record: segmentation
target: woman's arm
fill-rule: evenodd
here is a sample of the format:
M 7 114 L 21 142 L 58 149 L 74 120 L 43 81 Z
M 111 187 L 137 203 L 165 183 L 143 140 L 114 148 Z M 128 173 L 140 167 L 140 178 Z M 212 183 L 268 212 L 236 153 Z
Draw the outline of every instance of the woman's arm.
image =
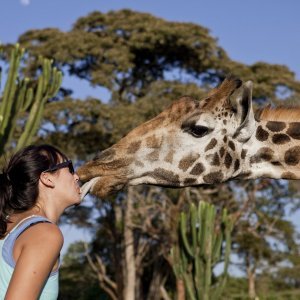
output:
M 57 260 L 63 244 L 63 237 L 61 232 L 56 225 L 49 223 L 39 223 L 29 228 L 19 237 L 21 244 L 21 251 L 16 263 L 16 264 L 6 295 L 5 300 L 21 300 L 19 299 L 33 300 L 37 299 L 46 280 L 53 268 Z

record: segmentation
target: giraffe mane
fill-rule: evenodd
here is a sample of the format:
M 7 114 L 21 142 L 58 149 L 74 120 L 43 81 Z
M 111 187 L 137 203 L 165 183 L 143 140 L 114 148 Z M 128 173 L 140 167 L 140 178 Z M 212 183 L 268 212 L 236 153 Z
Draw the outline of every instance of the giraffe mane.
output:
M 272 121 L 293 122 L 300 122 L 300 107 L 282 107 L 280 106 L 275 108 L 267 107 L 266 107 L 256 112 L 257 119 L 261 120 Z

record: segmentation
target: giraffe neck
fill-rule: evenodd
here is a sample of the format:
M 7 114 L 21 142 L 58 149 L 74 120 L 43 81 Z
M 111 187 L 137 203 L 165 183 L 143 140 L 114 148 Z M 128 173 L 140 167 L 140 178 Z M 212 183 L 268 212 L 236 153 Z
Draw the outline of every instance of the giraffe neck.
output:
M 251 139 L 243 146 L 242 157 L 244 156 L 244 166 L 241 175 L 247 178 L 253 178 L 266 177 L 278 179 L 300 179 L 300 122 L 292 122 L 272 121 L 262 120 L 257 123 L 257 127 L 255 132 Z

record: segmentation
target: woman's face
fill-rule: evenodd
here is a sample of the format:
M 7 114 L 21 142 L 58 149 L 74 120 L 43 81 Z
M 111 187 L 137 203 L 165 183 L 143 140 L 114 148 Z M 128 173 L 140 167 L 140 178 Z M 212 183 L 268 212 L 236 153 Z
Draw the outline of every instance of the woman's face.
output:
M 59 201 L 59 203 L 64 205 L 66 208 L 73 205 L 79 204 L 81 201 L 81 190 L 79 184 L 79 178 L 76 172 L 73 173 L 73 167 L 69 167 L 67 163 L 66 164 L 66 165 L 60 168 L 53 174 L 55 177 L 55 190 L 56 196 Z
M 79 184 L 79 177 L 77 173 L 71 174 L 68 168 L 63 168 L 58 171 L 59 173 L 59 182 L 58 187 L 60 188 L 60 192 L 65 199 L 67 204 L 69 203 L 68 207 L 69 206 L 75 205 L 80 203 L 81 201 L 81 192 Z

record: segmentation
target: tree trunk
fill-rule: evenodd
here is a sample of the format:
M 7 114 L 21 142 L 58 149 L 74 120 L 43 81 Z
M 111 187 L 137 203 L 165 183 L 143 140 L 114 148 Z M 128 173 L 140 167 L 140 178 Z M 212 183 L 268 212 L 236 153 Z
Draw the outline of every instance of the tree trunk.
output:
M 125 263 L 125 267 L 126 273 L 124 291 L 124 300 L 135 300 L 135 288 L 136 274 L 135 264 L 134 241 L 134 237 L 132 228 L 131 223 L 131 217 L 133 209 L 133 204 L 132 206 L 133 199 L 131 186 L 128 190 L 127 205 L 124 214 L 124 231 Z
M 251 255 L 248 253 L 247 252 L 246 259 L 246 264 L 248 280 L 248 295 L 250 299 L 254 299 L 256 298 L 255 283 L 255 272 L 256 268 L 255 264 L 251 263 Z

